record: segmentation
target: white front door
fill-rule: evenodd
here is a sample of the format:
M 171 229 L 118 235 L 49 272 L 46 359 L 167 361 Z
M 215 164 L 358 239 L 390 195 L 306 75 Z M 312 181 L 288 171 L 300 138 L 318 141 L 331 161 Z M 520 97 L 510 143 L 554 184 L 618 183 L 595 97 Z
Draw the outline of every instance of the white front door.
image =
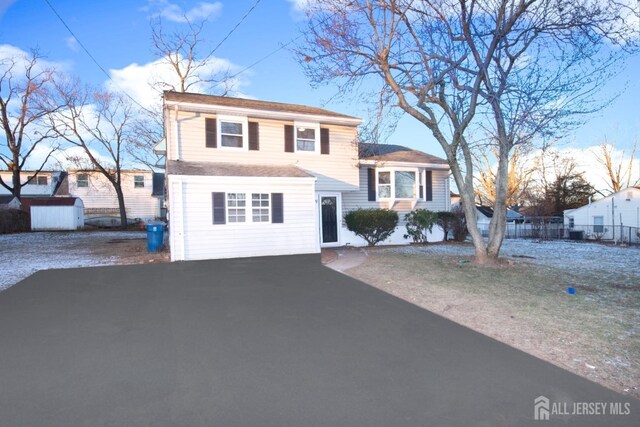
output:
M 341 215 L 341 193 L 319 193 L 318 197 L 320 234 L 321 247 L 340 246 L 340 232 L 342 216 Z

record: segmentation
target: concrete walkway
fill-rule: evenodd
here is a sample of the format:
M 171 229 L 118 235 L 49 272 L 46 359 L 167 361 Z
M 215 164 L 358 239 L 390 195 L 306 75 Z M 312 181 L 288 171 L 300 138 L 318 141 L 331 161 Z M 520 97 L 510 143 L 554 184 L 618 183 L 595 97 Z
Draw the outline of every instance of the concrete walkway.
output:
M 41 271 L 0 294 L 0 426 L 275 426 L 521 426 L 525 425 L 640 426 L 640 403 L 542 361 L 322 266 L 317 255 Z M 565 415 L 552 412 L 549 423 L 534 421 L 534 400 L 541 395 L 570 413 L 599 401 L 632 412 L 628 415 Z
M 351 268 L 356 267 L 364 262 L 368 256 L 365 248 L 346 248 L 340 248 L 325 250 L 323 248 L 323 257 L 325 259 L 324 252 L 329 251 L 333 252 L 334 256 L 326 256 L 327 262 L 323 259 L 323 263 L 328 267 L 339 272 L 343 272 Z

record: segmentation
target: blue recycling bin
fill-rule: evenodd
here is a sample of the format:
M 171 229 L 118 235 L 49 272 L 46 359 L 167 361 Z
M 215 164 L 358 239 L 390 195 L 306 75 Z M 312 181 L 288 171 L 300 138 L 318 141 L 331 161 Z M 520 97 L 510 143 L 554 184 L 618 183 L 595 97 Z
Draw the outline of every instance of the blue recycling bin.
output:
M 155 253 L 162 249 L 164 240 L 164 223 L 151 223 L 147 225 L 147 246 L 148 252 Z

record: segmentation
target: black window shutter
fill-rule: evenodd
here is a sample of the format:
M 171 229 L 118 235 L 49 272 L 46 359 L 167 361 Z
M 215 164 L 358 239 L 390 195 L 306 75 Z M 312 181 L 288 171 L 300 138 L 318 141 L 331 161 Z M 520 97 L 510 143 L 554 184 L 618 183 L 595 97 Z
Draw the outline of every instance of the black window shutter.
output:
M 283 223 L 283 193 L 271 193 L 272 213 L 272 223 Z
M 259 150 L 259 122 L 249 122 L 248 125 L 249 150 L 255 151 Z
M 330 136 L 329 129 L 323 128 L 321 128 L 320 131 L 321 150 L 321 154 L 330 154 Z
M 284 151 L 287 152 L 294 152 L 294 129 L 293 125 L 286 125 L 284 126 L 285 138 L 285 147 Z
M 211 148 L 217 148 L 217 138 L 216 119 L 210 118 L 205 118 L 206 136 L 206 147 Z
M 426 177 L 426 201 L 432 201 L 433 197 L 432 192 L 433 194 L 432 185 L 432 171 L 425 171 Z
M 213 217 L 213 224 L 226 224 L 225 193 L 223 192 L 213 192 L 212 195 Z
M 375 201 L 376 199 L 376 190 L 375 173 L 375 169 L 373 168 L 369 168 L 367 169 L 368 179 L 368 201 Z

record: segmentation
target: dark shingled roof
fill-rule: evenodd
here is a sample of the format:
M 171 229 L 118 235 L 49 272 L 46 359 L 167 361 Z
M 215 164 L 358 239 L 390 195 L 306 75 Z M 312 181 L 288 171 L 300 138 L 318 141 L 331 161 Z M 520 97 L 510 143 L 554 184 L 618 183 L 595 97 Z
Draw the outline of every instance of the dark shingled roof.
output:
M 78 198 L 74 197 L 53 197 L 49 198 L 44 197 L 38 198 L 31 199 L 30 204 L 32 206 L 73 206 Z
M 227 176 L 250 177 L 314 177 L 294 166 L 286 165 L 281 166 L 265 165 L 255 165 L 227 163 L 194 162 L 172 161 L 167 161 L 167 173 L 173 175 L 208 176 Z
M 253 109 L 281 112 L 328 116 L 331 117 L 353 119 L 359 120 L 358 118 L 315 107 L 293 104 L 230 97 L 226 97 L 192 93 L 185 93 L 169 91 L 164 91 L 164 97 L 166 101 L 173 101 L 212 105 Z
M 384 144 L 359 143 L 359 158 L 365 160 L 390 161 L 402 162 L 440 164 L 447 165 L 447 161 L 441 158 L 416 150 L 404 146 Z
M 153 172 L 152 179 L 152 196 L 164 196 L 164 187 L 165 175 L 166 174 L 162 173 Z

